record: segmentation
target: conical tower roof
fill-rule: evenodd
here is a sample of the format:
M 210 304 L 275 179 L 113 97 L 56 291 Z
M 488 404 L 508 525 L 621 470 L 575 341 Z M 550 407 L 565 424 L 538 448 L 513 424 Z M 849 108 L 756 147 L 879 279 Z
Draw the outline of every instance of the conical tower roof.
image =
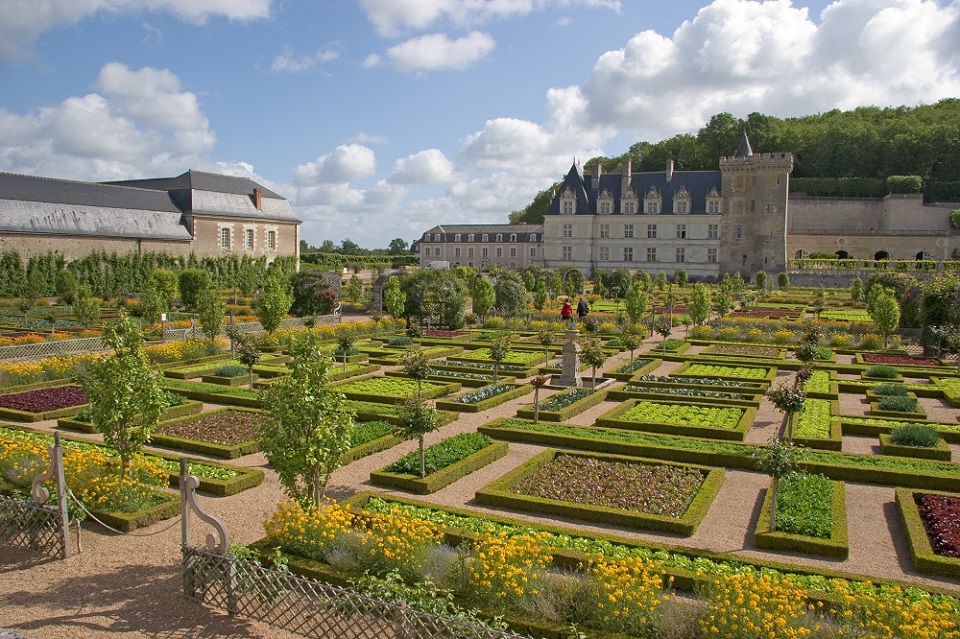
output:
M 745 129 L 744 130 L 737 150 L 734 157 L 753 157 L 753 151 Z

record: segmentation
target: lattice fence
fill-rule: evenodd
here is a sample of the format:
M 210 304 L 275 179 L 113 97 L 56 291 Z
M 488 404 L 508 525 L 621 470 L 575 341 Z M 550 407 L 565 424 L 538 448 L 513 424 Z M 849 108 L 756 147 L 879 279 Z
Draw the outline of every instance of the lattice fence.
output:
M 265 568 L 255 563 L 184 545 L 182 567 L 184 594 L 209 606 L 274 625 L 308 638 L 323 639 L 380 639 L 386 637 L 402 639 L 530 639 L 521 635 L 414 610 L 403 604 L 386 602 L 344 589 L 287 572 Z
M 165 342 L 189 339 L 205 339 L 205 334 L 198 324 L 195 328 L 170 329 L 163 331 L 163 338 Z M 246 334 L 255 334 L 265 332 L 260 322 L 244 322 L 233 324 Z M 297 318 L 283 319 L 279 328 L 304 328 L 310 318 Z M 339 315 L 324 315 L 315 317 L 315 325 L 322 325 L 336 323 L 339 318 Z
M 77 353 L 103 350 L 101 339 L 97 337 L 84 338 L 50 341 L 32 344 L 13 345 L 0 347 L 0 360 L 19 359 L 38 359 L 73 354 Z
M 63 527 L 60 513 L 57 509 L 12 497 L 0 496 L 0 545 L 14 545 L 29 548 L 50 555 L 63 556 L 65 540 L 63 534 Z

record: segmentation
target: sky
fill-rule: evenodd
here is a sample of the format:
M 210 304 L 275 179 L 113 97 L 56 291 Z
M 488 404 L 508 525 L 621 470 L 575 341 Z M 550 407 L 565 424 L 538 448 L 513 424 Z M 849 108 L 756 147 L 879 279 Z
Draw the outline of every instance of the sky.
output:
M 301 237 L 311 244 L 348 239 L 365 248 L 385 248 L 394 237 L 410 242 L 435 224 L 501 223 L 564 175 L 574 161 L 626 153 L 631 144 L 695 132 L 719 111 L 743 118 L 753 111 L 786 118 L 860 106 L 914 106 L 960 95 L 960 0 L 713 0 L 187 0 L 1 0 L 0 5 L 0 171 L 59 178 L 96 181 L 173 176 L 190 169 L 248 177 L 287 198 L 302 222 Z

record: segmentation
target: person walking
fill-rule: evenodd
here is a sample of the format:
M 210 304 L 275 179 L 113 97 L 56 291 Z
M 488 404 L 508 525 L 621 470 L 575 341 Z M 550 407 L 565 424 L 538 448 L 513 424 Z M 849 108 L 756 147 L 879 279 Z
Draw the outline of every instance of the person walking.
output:
M 577 314 L 581 322 L 582 322 L 589 312 L 587 304 L 582 298 L 578 301 L 577 308 Z
M 572 323 L 573 309 L 569 299 L 564 301 L 561 311 L 561 320 L 569 325 L 573 324 Z

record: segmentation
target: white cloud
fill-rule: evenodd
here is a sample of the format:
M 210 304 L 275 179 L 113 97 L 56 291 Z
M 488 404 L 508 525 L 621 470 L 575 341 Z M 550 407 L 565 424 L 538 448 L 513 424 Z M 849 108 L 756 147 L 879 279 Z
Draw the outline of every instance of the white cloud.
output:
M 207 152 L 214 146 L 216 138 L 193 93 L 181 90 L 179 78 L 169 71 L 149 68 L 134 71 L 119 63 L 108 63 L 102 68 L 97 85 L 99 93 L 67 98 L 61 104 L 45 106 L 28 114 L 16 114 L 0 109 L 0 168 L 5 171 L 96 180 L 163 174 L 202 162 Z
M 390 139 L 383 135 L 362 132 L 346 140 L 351 143 L 366 144 L 387 144 Z
M 381 62 L 381 58 L 378 54 L 372 53 L 367 56 L 361 63 L 362 68 L 374 68 L 379 66 Z
M 294 181 L 296 185 L 306 187 L 322 185 L 344 185 L 354 180 L 371 176 L 375 174 L 375 155 L 373 150 L 360 144 L 348 144 L 339 146 L 332 153 L 319 157 L 316 161 L 297 166 L 294 172 Z
M 403 71 L 410 71 L 452 69 L 464 69 L 488 55 L 496 46 L 495 41 L 487 34 L 479 32 L 473 32 L 455 40 L 451 40 L 444 34 L 431 34 L 418 37 L 389 48 L 387 54 L 394 66 Z
M 399 184 L 435 184 L 451 182 L 455 177 L 453 165 L 439 149 L 428 149 L 400 159 L 396 161 L 390 181 Z
M 297 55 L 289 45 L 284 45 L 280 54 L 275 57 L 271 65 L 271 70 L 275 72 L 296 73 L 307 71 L 317 66 L 337 59 L 340 55 L 339 46 L 334 45 L 318 49 L 315 53 L 307 55 Z
M 805 8 L 796 8 L 787 0 L 715 0 L 668 37 L 648 31 L 637 34 L 621 49 L 601 55 L 582 87 L 588 115 L 596 125 L 637 132 L 655 139 L 699 128 L 716 112 L 728 111 L 742 117 L 754 111 L 787 117 L 868 104 L 917 104 L 960 94 L 960 78 L 957 73 L 960 39 L 949 36 L 960 32 L 960 3 L 941 6 L 932 0 L 837 0 L 822 12 L 819 25 L 812 21 Z
M 272 0 L 3 0 L 0 4 L 0 58 L 17 59 L 26 56 L 38 36 L 51 29 L 75 24 L 98 13 L 138 13 L 145 10 L 170 13 L 185 21 L 201 24 L 212 16 L 221 16 L 231 20 L 251 20 L 269 17 Z
M 598 7 L 619 11 L 621 4 L 619 0 L 360 0 L 361 5 L 377 32 L 384 36 L 396 36 L 412 30 L 424 30 L 442 22 L 463 26 L 479 24 L 492 19 L 527 15 L 535 10 L 547 10 L 552 8 L 577 6 Z

